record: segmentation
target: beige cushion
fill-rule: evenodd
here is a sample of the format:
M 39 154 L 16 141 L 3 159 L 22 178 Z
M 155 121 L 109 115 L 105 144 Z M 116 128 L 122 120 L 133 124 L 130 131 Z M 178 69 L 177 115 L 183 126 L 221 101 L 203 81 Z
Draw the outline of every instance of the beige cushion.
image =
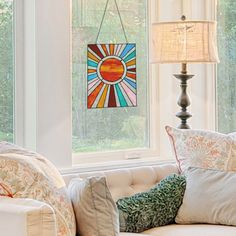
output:
M 145 235 L 160 236 L 235 236 L 236 234 L 236 227 L 230 226 L 209 225 L 202 224 L 192 225 L 177 225 L 173 224 L 171 225 L 154 228 L 147 231 L 143 232 Z M 124 236 L 126 235 L 120 234 L 120 236 Z M 140 234 L 140 236 L 144 235 Z
M 232 225 L 236 226 L 236 173 L 232 172 L 228 172 L 213 170 L 209 170 L 198 168 L 191 167 L 187 170 L 186 174 L 186 178 L 187 184 L 183 202 L 178 212 L 176 219 L 176 223 L 182 224 L 201 223 L 217 224 Z
M 174 173 L 178 173 L 178 170 L 176 164 L 160 164 L 162 165 L 157 165 L 141 167 L 137 167 L 124 169 L 117 169 L 113 170 L 96 172 L 80 174 L 73 174 L 63 175 L 64 179 L 68 186 L 71 179 L 76 178 L 85 178 L 93 176 L 105 176 L 107 181 L 108 186 L 114 201 L 127 196 L 131 196 L 137 193 L 146 191 L 158 183 L 162 179 L 169 175 Z
M 29 198 L 44 202 L 50 205 L 54 209 L 56 217 L 58 236 L 75 236 L 75 223 L 74 214 L 71 202 L 68 195 L 64 180 L 54 165 L 41 155 L 29 151 L 9 143 L 4 142 L 0 142 L 0 196 L 7 196 L 13 198 Z
M 69 185 L 69 191 L 73 205 L 76 216 L 77 226 L 77 230 L 80 236 L 119 236 L 119 220 L 118 211 L 114 202 L 107 186 L 106 179 L 105 177 L 92 177 L 83 180 L 78 178 L 72 179 Z
M 169 137 L 173 152 L 176 158 L 179 168 L 181 172 L 185 171 L 189 167 L 199 167 L 203 168 L 223 170 L 232 171 L 236 171 L 236 135 L 232 133 L 228 135 L 210 131 L 198 130 L 189 130 L 177 129 L 167 126 L 166 129 Z
M 0 197 L 0 235 L 13 236 L 19 235 L 22 236 L 56 236 L 57 234 L 56 224 L 56 220 L 53 208 L 47 204 L 31 199 L 16 199 Z
M 144 236 L 149 234 L 139 233 L 130 233 L 122 232 L 118 235 L 121 236 Z

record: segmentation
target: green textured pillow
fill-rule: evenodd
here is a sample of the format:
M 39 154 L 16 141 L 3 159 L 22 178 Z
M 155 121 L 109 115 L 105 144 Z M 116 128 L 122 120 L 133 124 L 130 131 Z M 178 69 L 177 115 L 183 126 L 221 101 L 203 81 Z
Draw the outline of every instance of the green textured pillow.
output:
M 160 181 L 161 182 L 148 191 L 136 194 L 130 197 L 126 197 L 118 200 L 116 203 L 119 211 L 120 229 L 121 232 L 131 232 L 138 233 L 148 229 L 173 223 L 176 216 L 179 208 L 182 203 L 186 185 L 186 181 L 184 176 L 173 174 Z

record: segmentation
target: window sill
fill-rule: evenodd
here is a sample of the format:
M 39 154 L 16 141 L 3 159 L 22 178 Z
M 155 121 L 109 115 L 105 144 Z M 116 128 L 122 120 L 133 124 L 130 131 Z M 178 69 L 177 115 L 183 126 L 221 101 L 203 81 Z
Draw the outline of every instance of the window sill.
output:
M 60 169 L 60 173 L 64 175 L 67 174 L 81 173 L 90 172 L 103 171 L 116 169 L 131 168 L 136 167 L 147 166 L 165 164 L 175 163 L 175 161 L 173 158 L 163 159 L 155 157 L 156 158 L 151 157 L 153 158 L 137 159 L 128 160 L 116 161 L 112 161 L 100 163 L 88 163 L 84 164 L 76 165 L 70 168 Z

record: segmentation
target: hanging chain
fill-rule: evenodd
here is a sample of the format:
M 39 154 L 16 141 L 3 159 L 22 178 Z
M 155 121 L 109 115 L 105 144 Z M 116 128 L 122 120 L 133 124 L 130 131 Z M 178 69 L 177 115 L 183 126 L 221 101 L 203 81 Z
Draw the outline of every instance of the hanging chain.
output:
M 126 33 L 122 19 L 120 11 L 118 7 L 117 0 L 115 0 L 115 2 L 117 10 L 119 17 L 123 32 L 125 37 L 126 43 L 128 43 L 128 41 Z
M 110 0 L 107 0 L 103 14 L 101 23 L 100 24 L 98 33 L 96 39 L 96 44 L 98 42 L 98 38 L 100 34 L 102 25 L 104 20 L 108 5 L 109 1 Z
M 115 4 L 118 14 L 122 28 L 122 32 L 123 31 L 126 42 L 127 44 L 128 42 L 128 41 L 124 25 L 122 19 L 119 8 L 118 7 L 117 0 L 113 0 L 115 1 Z M 107 0 L 103 14 L 101 23 L 100 24 L 98 32 L 96 39 L 96 44 L 98 41 L 98 40 L 101 30 L 104 20 L 106 12 L 107 12 L 108 4 L 110 0 Z

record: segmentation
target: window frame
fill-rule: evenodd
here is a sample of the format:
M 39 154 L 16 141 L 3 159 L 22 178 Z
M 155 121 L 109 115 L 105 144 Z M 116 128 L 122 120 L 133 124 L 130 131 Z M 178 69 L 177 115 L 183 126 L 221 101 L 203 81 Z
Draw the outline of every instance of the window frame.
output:
M 207 102 L 208 100 L 207 109 L 207 124 L 210 129 L 214 130 L 218 130 L 218 118 L 217 103 L 218 105 L 217 98 L 217 64 L 213 64 L 213 65 L 206 67 L 206 77 L 209 79 L 206 81 L 207 91 Z M 215 21 L 217 20 L 216 15 L 217 17 L 217 0 L 208 0 L 210 1 L 205 1 L 205 11 L 206 19 Z
M 140 161 L 151 160 L 155 157 L 159 156 L 158 139 L 158 116 L 159 112 L 158 105 L 158 100 L 157 96 L 158 92 L 158 82 L 156 78 L 158 75 L 158 70 L 155 65 L 151 65 L 149 61 L 149 55 L 151 38 L 150 31 L 151 25 L 153 21 L 157 19 L 157 5 L 156 1 L 150 0 L 146 0 L 147 4 L 147 10 L 146 15 L 147 19 L 148 45 L 147 44 L 148 58 L 148 63 L 147 74 L 148 86 L 147 91 L 148 97 L 147 102 L 149 115 L 149 142 L 150 148 L 139 148 L 110 151 L 99 152 L 77 153 L 73 153 L 72 149 L 72 166 L 74 167 L 84 165 L 82 166 L 101 165 L 109 165 L 110 162 L 115 162 L 117 166 L 120 163 L 128 162 L 127 163 Z M 155 4 L 155 6 L 152 5 Z
M 24 4 L 23 0 L 14 0 L 14 42 L 15 40 L 14 47 L 15 52 L 14 55 L 15 70 L 14 77 L 15 82 L 14 95 L 14 142 L 19 145 L 23 146 L 24 144 L 24 108 L 24 52 Z
M 14 141 L 17 145 L 25 147 L 36 151 L 36 143 L 37 123 L 36 119 L 37 113 L 37 109 L 36 68 L 36 31 L 35 22 L 36 18 L 35 11 L 35 0 L 14 0 L 15 28 L 15 93 L 14 102 L 15 100 L 14 109 Z
M 153 77 L 149 84 L 153 95 L 150 99 L 151 126 L 150 143 L 152 148 L 149 152 L 145 150 L 130 150 L 126 156 L 123 151 L 116 152 L 96 153 L 85 155 L 86 161 L 84 165 L 72 163 L 72 136 L 71 60 L 71 1 L 43 0 L 15 0 L 19 7 L 16 8 L 18 13 L 16 35 L 16 73 L 17 81 L 16 88 L 15 127 L 16 143 L 29 149 L 34 150 L 42 154 L 51 161 L 60 169 L 68 172 L 79 171 L 87 171 L 154 164 L 169 160 L 171 153 L 169 141 L 164 128 L 166 124 L 176 126 L 179 122 L 174 113 L 179 110 L 176 101 L 180 91 L 178 82 L 171 75 L 179 71 L 179 66 L 171 65 L 162 66 L 152 65 L 148 74 Z M 206 129 L 215 129 L 215 104 L 215 88 L 214 79 L 215 67 L 206 65 L 202 74 L 210 77 L 203 81 L 194 78 L 189 84 L 189 96 L 194 99 L 193 105 L 189 108 L 196 112 L 191 120 L 193 127 L 200 127 Z M 183 0 L 182 4 L 178 1 L 164 1 L 148 0 L 149 11 L 149 27 L 152 22 L 172 18 L 178 20 L 181 13 L 181 6 L 190 18 L 194 13 L 196 18 L 214 16 L 206 14 L 212 14 L 212 4 L 215 4 L 215 0 L 197 2 L 193 1 Z M 200 94 L 202 99 L 198 99 L 198 92 L 202 87 L 202 82 L 206 88 L 206 92 Z M 109 157 L 109 162 L 95 163 L 99 158 L 105 162 Z M 173 11 L 162 11 L 162 9 L 171 9 L 173 3 Z M 200 3 L 200 11 L 195 12 Z M 91 157 L 90 162 L 87 157 Z M 110 161 L 111 157 L 115 158 Z
M 218 130 L 217 123 L 217 96 L 216 92 L 217 86 L 216 87 L 217 77 L 217 64 L 205 64 L 202 69 L 204 70 L 204 75 L 206 79 L 205 82 L 205 86 L 206 90 L 205 95 L 206 104 L 205 109 L 205 117 L 204 115 L 205 123 L 205 129 L 211 130 L 215 131 Z M 215 21 L 216 19 L 216 8 L 217 0 L 207 0 L 209 1 L 202 0 L 198 1 L 192 0 L 182 0 L 183 7 L 183 11 L 187 16 L 187 18 L 193 19 L 197 19 L 201 18 L 206 20 Z M 190 87 L 190 92 L 192 92 L 191 89 L 191 84 Z

